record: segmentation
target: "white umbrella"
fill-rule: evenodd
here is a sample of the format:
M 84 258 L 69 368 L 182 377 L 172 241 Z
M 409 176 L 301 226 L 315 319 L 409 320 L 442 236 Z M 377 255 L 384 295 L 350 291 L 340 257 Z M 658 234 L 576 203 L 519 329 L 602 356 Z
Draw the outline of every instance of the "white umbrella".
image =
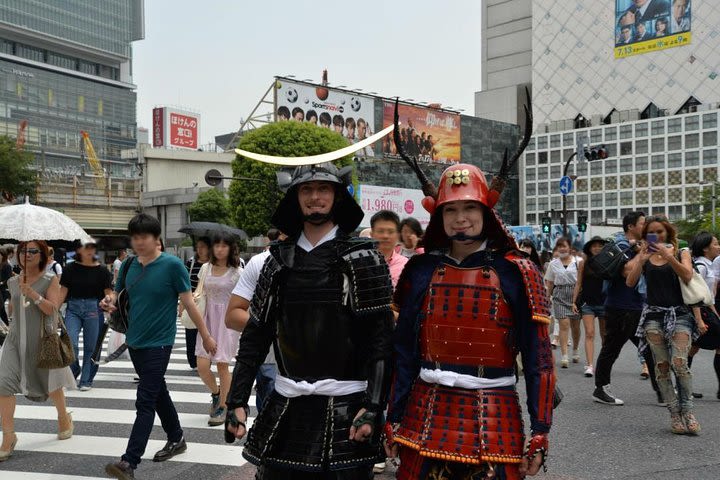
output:
M 66 215 L 56 210 L 30 204 L 27 197 L 25 203 L 0 208 L 0 243 L 8 242 L 12 243 L 42 240 L 49 242 L 55 242 L 60 241 L 71 242 L 78 240 L 82 243 L 92 242 L 92 238 L 76 222 Z
M 78 240 L 83 243 L 88 243 L 94 240 L 71 218 L 58 211 L 52 209 L 30 204 L 27 196 L 24 204 L 0 207 L 0 243 L 13 243 L 40 240 L 51 242 L 71 242 Z

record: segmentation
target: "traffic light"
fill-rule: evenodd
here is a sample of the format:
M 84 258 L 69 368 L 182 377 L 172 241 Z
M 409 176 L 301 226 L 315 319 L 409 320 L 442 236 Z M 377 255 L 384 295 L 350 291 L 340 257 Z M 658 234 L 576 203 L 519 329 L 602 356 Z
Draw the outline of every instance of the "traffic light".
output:
M 608 151 L 604 144 L 599 146 L 595 146 L 588 148 L 586 147 L 584 151 L 584 155 L 587 161 L 600 160 L 608 158 Z
M 542 232 L 545 234 L 550 234 L 551 232 L 551 223 L 552 221 L 550 217 L 543 217 L 542 220 Z
M 578 218 L 578 232 L 586 232 L 587 228 L 587 217 L 584 215 L 579 215 Z

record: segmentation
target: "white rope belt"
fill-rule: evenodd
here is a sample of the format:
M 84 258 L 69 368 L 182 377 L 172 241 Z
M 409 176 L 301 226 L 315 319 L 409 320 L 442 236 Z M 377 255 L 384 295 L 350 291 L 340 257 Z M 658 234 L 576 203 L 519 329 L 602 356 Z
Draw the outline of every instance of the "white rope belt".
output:
M 421 367 L 420 373 L 420 377 L 424 382 L 432 384 L 437 384 L 449 387 L 455 387 L 469 389 L 488 389 L 511 386 L 515 385 L 516 380 L 515 376 L 506 376 L 493 379 L 483 378 L 437 369 L 432 370 Z
M 275 390 L 281 395 L 287 398 L 294 398 L 300 396 L 316 395 L 327 396 L 342 396 L 365 391 L 368 385 L 367 381 L 340 381 L 333 379 L 326 379 L 311 383 L 304 381 L 297 382 L 281 375 L 277 374 L 275 381 Z

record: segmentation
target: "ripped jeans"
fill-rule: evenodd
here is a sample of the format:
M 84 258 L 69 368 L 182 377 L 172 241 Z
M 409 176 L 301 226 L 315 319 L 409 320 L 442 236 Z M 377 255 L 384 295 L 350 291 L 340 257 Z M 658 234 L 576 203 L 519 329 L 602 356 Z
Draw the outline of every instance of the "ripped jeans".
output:
M 674 331 L 669 339 L 664 335 L 665 327 L 663 318 L 652 319 L 648 318 L 645 322 L 645 336 L 654 358 L 656 379 L 660 391 L 671 413 L 689 413 L 693 411 L 692 391 L 692 374 L 688 366 L 688 354 L 691 344 L 691 339 L 695 326 L 695 321 L 691 314 L 684 312 L 678 311 Z M 671 369 L 675 375 L 677 387 L 677 394 L 670 375 Z

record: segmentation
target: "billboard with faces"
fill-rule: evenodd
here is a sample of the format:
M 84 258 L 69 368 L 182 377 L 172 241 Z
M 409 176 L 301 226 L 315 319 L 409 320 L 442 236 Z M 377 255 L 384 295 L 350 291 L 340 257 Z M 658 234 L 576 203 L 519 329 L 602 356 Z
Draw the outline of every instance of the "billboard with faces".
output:
M 319 126 L 333 130 L 345 137 L 351 144 L 363 140 L 372 135 L 377 131 L 374 119 L 375 99 L 371 97 L 332 88 L 327 86 L 302 83 L 280 78 L 276 82 L 276 106 L 275 113 L 277 121 L 294 121 L 309 122 Z M 373 147 L 367 147 L 354 154 L 359 157 L 374 157 Z
M 615 0 L 615 58 L 624 58 L 632 56 L 686 45 L 691 42 L 691 0 Z

